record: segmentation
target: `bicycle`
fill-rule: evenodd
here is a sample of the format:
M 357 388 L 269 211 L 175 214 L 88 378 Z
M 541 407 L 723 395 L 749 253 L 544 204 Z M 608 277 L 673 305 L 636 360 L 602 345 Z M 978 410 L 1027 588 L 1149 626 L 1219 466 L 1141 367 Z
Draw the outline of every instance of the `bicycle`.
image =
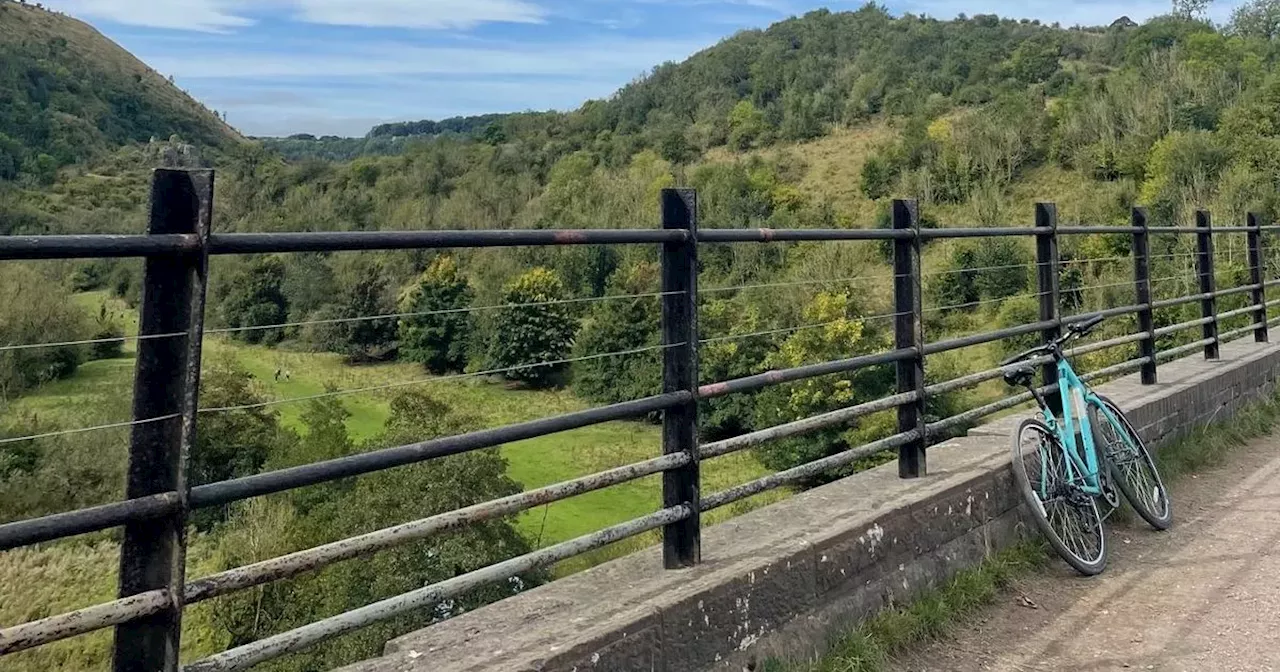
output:
M 1063 352 L 1065 343 L 1089 333 L 1105 318 L 1098 317 L 1069 326 L 1065 334 L 1051 342 L 1006 359 L 1001 365 L 1006 384 L 1029 388 L 1043 416 L 1022 421 L 1013 439 L 1012 462 L 1014 477 L 1039 528 L 1056 552 L 1079 573 L 1092 576 L 1102 572 L 1107 562 L 1106 534 L 1102 523 L 1120 504 L 1117 489 L 1146 522 L 1158 531 L 1168 529 L 1173 522 L 1170 499 L 1151 454 L 1122 411 L 1108 398 L 1097 394 L 1077 376 Z M 1063 417 L 1057 418 L 1034 381 L 1036 365 L 1051 362 L 1056 366 Z M 1097 503 L 1102 498 L 1111 508 L 1103 516 Z

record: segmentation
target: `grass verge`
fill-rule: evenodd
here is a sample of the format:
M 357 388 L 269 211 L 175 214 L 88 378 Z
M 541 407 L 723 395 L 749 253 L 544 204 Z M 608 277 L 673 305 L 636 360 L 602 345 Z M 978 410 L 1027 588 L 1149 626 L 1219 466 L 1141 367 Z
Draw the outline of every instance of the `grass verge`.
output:
M 1051 559 L 1047 547 L 1037 541 L 1025 541 L 1002 550 L 975 567 L 959 572 L 941 587 L 922 593 L 912 603 L 886 609 L 833 640 L 826 656 L 813 663 L 787 663 L 777 660 L 767 661 L 764 672 L 881 672 L 894 656 L 909 648 L 942 636 L 967 616 L 996 601 L 1015 579 L 1030 573 Z M 1272 431 L 1280 422 L 1280 396 L 1272 396 L 1250 404 L 1226 422 L 1201 425 L 1157 453 L 1157 460 L 1166 483 L 1174 483 L 1181 477 L 1220 463 L 1233 450 Z

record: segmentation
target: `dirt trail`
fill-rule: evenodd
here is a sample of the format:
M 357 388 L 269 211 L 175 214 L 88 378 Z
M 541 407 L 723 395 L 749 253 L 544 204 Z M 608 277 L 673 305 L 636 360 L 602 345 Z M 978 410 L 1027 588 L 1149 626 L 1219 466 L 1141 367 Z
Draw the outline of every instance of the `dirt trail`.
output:
M 917 672 L 927 670 L 1012 672 L 1130 670 L 1157 670 L 1169 672 L 1247 672 L 1280 670 L 1280 555 L 1274 552 L 1280 542 L 1280 435 L 1255 441 L 1231 452 L 1226 465 L 1182 479 L 1172 491 L 1176 526 L 1168 532 L 1154 533 L 1140 519 L 1110 524 L 1110 565 L 1102 576 L 1081 579 L 1055 558 L 1048 569 L 1018 583 L 1015 593 L 955 630 L 953 635 L 900 660 L 890 668 L 896 672 Z

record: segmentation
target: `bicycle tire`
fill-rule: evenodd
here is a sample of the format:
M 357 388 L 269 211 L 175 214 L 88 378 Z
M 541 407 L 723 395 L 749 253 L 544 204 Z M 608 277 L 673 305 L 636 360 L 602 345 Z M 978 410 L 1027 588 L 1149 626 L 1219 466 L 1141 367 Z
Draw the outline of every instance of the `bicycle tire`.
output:
M 1046 462 L 1046 473 L 1053 472 L 1065 483 L 1066 472 L 1065 466 L 1066 456 L 1064 447 L 1051 429 L 1040 420 L 1032 418 L 1022 422 L 1013 438 L 1011 467 L 1019 489 L 1038 528 L 1061 557 L 1078 572 L 1087 576 L 1097 575 L 1104 570 L 1107 562 L 1106 532 L 1095 498 L 1079 493 L 1072 495 L 1060 482 L 1055 486 L 1063 491 L 1062 497 L 1051 497 L 1048 503 L 1053 506 L 1053 511 L 1067 512 L 1055 516 L 1039 494 L 1028 471 L 1027 456 L 1024 452 L 1024 435 L 1037 434 L 1036 450 L 1041 459 L 1047 453 L 1050 457 Z M 1083 545 L 1067 543 L 1062 530 L 1055 527 L 1055 520 L 1064 527 L 1070 527 L 1070 511 L 1078 512 L 1078 530 L 1096 535 L 1096 552 L 1086 553 Z M 1069 501 L 1072 496 L 1085 499 L 1088 505 Z M 1041 470 L 1038 465 L 1033 470 L 1038 476 Z M 1042 441 L 1050 442 L 1045 451 Z
M 1110 422 L 1092 402 L 1088 408 L 1096 445 L 1101 447 L 1101 451 L 1117 487 L 1137 513 L 1156 530 L 1167 530 L 1172 526 L 1173 518 L 1171 500 L 1152 456 L 1126 416 L 1112 400 L 1098 394 L 1098 401 L 1106 406 L 1119 422 L 1119 426 Z M 1134 454 L 1120 454 L 1114 442 L 1103 435 L 1104 428 L 1127 433 L 1137 451 L 1130 451 L 1125 445 L 1124 452 Z

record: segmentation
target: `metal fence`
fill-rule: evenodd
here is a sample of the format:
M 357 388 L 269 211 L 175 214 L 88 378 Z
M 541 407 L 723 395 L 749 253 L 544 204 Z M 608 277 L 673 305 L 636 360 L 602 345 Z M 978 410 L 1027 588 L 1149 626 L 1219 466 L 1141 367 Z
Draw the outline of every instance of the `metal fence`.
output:
M 1099 316 L 1136 315 L 1135 332 L 1074 348 L 1072 355 L 1137 344 L 1137 358 L 1086 374 L 1088 380 L 1140 369 L 1143 384 L 1157 381 L 1158 362 L 1201 349 L 1207 359 L 1217 358 L 1220 343 L 1252 333 L 1259 343 L 1268 340 L 1266 289 L 1280 282 L 1266 279 L 1262 235 L 1280 226 L 1262 226 L 1252 214 L 1242 226 L 1212 227 L 1208 213 L 1198 213 L 1195 227 L 1151 227 L 1144 209 L 1134 209 L 1130 226 L 1059 226 L 1054 204 L 1037 204 L 1034 225 L 1023 228 L 923 228 L 915 201 L 893 201 L 891 229 L 698 229 L 696 194 L 691 190 L 664 190 L 661 230 L 528 230 L 221 234 L 211 232 L 213 172 L 158 170 L 154 175 L 149 226 L 146 235 L 0 236 L 0 260 L 142 257 L 145 261 L 136 368 L 125 501 L 0 525 L 0 551 L 122 526 L 118 600 L 0 630 L 0 655 L 114 626 L 114 670 L 177 670 L 183 607 L 477 523 L 656 474 L 662 474 L 662 508 L 651 514 L 186 664 L 187 671 L 240 670 L 319 642 L 645 532 L 662 529 L 665 567 L 675 570 L 699 564 L 702 513 L 763 492 L 803 481 L 882 451 L 897 449 L 901 478 L 925 477 L 930 439 L 1031 400 L 1022 393 L 946 418 L 926 422 L 926 400 L 1001 377 L 998 368 L 926 385 L 924 370 L 927 356 L 1030 334 L 1048 342 L 1066 325 Z M 602 244 L 659 245 L 661 255 L 662 357 L 662 393 L 623 403 L 191 487 L 186 465 L 201 412 L 199 393 L 207 273 L 213 255 L 365 250 Z M 185 574 L 185 532 L 191 511 L 611 421 L 659 413 L 662 418 L 662 456 L 187 581 Z M 699 384 L 698 253 L 703 246 L 786 241 L 879 241 L 892 247 L 894 312 L 891 350 L 705 384 Z M 931 343 L 925 340 L 921 258 L 923 243 L 941 238 L 1034 237 L 1039 320 L 1035 322 Z M 698 445 L 698 401 L 885 364 L 896 369 L 895 395 L 719 441 Z M 713 494 L 701 493 L 700 462 L 775 440 L 848 423 L 856 418 L 897 409 L 896 434 Z M 1133 287 L 1133 304 L 1064 317 L 1059 239 L 1088 234 L 1131 236 L 1132 257 Z M 1194 235 L 1197 293 L 1153 300 L 1150 242 L 1157 235 Z M 1216 288 L 1214 242 L 1224 233 L 1245 235 L 1249 283 L 1223 290 Z M 1200 318 L 1156 328 L 1156 311 L 1198 302 Z M 1201 339 L 1160 352 L 1156 339 L 1198 327 Z M 1247 293 L 1248 306 L 1219 313 L 1218 298 Z M 1221 322 L 1239 316 L 1251 322 L 1243 327 L 1222 331 Z M 1055 369 L 1045 363 L 1046 384 L 1054 385 Z

